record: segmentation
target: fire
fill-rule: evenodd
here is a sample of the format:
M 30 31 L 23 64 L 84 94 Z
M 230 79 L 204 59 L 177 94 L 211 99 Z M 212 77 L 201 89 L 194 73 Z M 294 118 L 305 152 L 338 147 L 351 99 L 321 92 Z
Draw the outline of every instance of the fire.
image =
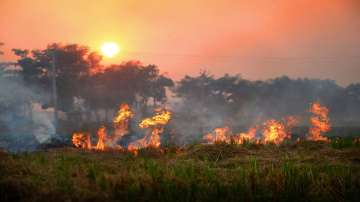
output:
M 105 150 L 105 146 L 106 134 L 106 129 L 103 125 L 102 127 L 100 127 L 97 133 L 98 137 L 98 141 L 96 146 L 96 150 L 101 150 L 101 151 Z
M 113 135 L 109 136 L 107 135 L 106 128 L 103 126 L 99 128 L 97 132 L 98 140 L 96 146 L 94 147 L 91 146 L 90 138 L 90 134 L 78 133 L 73 133 L 72 140 L 75 147 L 87 149 L 94 149 L 102 151 L 106 149 L 107 147 L 120 149 L 122 147 L 116 143 L 128 132 L 130 120 L 133 118 L 134 114 L 130 107 L 126 104 L 122 104 L 119 110 L 113 120 L 113 124 L 115 131 Z M 140 148 L 146 147 L 150 147 L 159 148 L 161 140 L 160 135 L 163 133 L 165 125 L 170 121 L 171 117 L 171 112 L 164 109 L 159 109 L 153 117 L 144 119 L 139 125 L 140 128 L 150 128 L 151 132 L 146 134 L 144 138 L 135 141 L 129 144 L 128 149 L 130 151 L 136 151 Z
M 246 133 L 241 133 L 236 136 L 235 135 L 234 142 L 237 144 L 244 144 L 246 141 L 251 142 L 249 141 L 254 141 L 255 139 L 256 134 L 257 130 L 257 128 L 255 127 L 251 127 L 251 129 L 250 127 Z
M 299 122 L 297 118 L 293 116 L 288 116 L 282 121 L 278 121 L 273 119 L 269 120 L 264 123 L 263 135 L 263 139 L 265 143 L 270 143 L 281 144 L 284 140 L 289 139 L 291 139 L 291 129 L 299 123 L 297 122 Z
M 229 127 L 225 127 L 223 128 L 217 128 L 214 130 L 215 134 L 215 141 L 218 142 L 224 142 L 229 143 L 231 139 L 230 140 L 231 134 L 231 132 Z
M 233 135 L 230 127 L 216 128 L 211 132 L 203 136 L 203 140 L 211 144 L 218 142 L 241 144 L 247 142 L 251 142 L 256 144 L 269 143 L 280 144 L 286 140 L 291 138 L 291 129 L 299 122 L 297 118 L 293 116 L 289 116 L 284 119 L 280 120 L 271 119 L 264 122 L 262 126 L 262 137 L 256 137 L 257 133 L 261 130 L 259 125 L 254 126 L 249 128 L 247 132 L 243 132 Z M 114 133 L 109 136 L 107 134 L 106 128 L 103 126 L 99 128 L 97 132 L 98 140 L 96 146 L 91 146 L 90 135 L 91 134 L 79 132 L 73 133 L 72 140 L 74 146 L 78 148 L 89 149 L 93 149 L 102 151 L 108 148 L 122 149 L 118 142 L 129 130 L 129 124 L 134 115 L 134 113 L 127 104 L 122 104 L 113 120 Z M 134 141 L 129 144 L 127 149 L 132 152 L 137 153 L 140 148 L 152 147 L 153 148 L 159 148 L 161 144 L 161 135 L 164 131 L 165 127 L 171 119 L 172 113 L 165 109 L 157 109 L 155 115 L 149 118 L 144 119 L 137 125 L 143 129 L 148 129 L 143 138 Z M 322 133 L 328 132 L 331 128 L 328 116 L 329 111 L 326 107 L 322 106 L 318 103 L 313 103 L 310 110 L 313 114 L 310 119 L 311 125 L 307 139 L 309 140 L 322 141 L 329 141 L 328 138 L 322 136 Z M 296 142 L 300 141 L 299 137 Z
M 285 125 L 282 122 L 273 119 L 266 121 L 264 124 L 263 135 L 263 139 L 265 143 L 273 143 L 278 144 L 282 143 L 285 139 L 290 138 L 290 136 L 286 129 Z
M 129 144 L 128 149 L 130 151 L 136 152 L 138 149 L 148 147 L 158 148 L 161 144 L 161 140 L 160 135 L 163 133 L 165 125 L 170 121 L 171 117 L 171 112 L 165 109 L 156 110 L 158 111 L 153 117 L 144 119 L 139 125 L 139 127 L 145 129 L 149 128 L 151 129 L 151 133 L 148 132 L 143 138 Z
M 230 143 L 231 141 L 231 131 L 229 127 L 225 127 L 221 128 L 215 128 L 213 132 L 214 133 L 209 133 L 202 138 L 207 141 L 209 143 L 221 142 Z
M 105 150 L 106 147 L 117 148 L 122 148 L 117 143 L 127 132 L 128 134 L 129 123 L 134 114 L 130 107 L 126 104 L 121 104 L 119 110 L 113 120 L 113 124 L 115 131 L 113 135 L 108 137 L 106 132 L 106 128 L 103 126 L 99 128 L 97 132 L 98 140 L 97 144 L 95 147 L 91 147 L 90 134 L 76 133 L 74 133 L 72 137 L 72 141 L 75 147 L 79 147 L 81 148 L 88 149 Z
M 131 119 L 133 118 L 134 114 L 129 105 L 125 104 L 121 104 L 116 116 L 114 117 L 113 121 L 113 125 L 115 129 L 114 134 L 111 138 L 112 139 L 108 139 L 109 145 L 110 143 L 112 147 L 120 147 L 117 143 L 124 135 L 128 133 L 129 125 Z
M 160 109 L 160 111 L 158 108 L 156 115 L 150 118 L 147 118 L 142 121 L 139 125 L 140 128 L 147 128 L 157 126 L 164 126 L 168 123 L 171 118 L 171 112 L 164 109 L 165 110 Z
M 298 122 L 297 118 L 292 116 L 288 116 L 284 121 L 279 121 L 272 119 L 267 121 L 263 124 L 263 128 L 262 139 L 257 139 L 256 134 L 258 130 L 258 126 L 250 127 L 247 132 L 242 132 L 236 135 L 232 136 L 231 131 L 229 127 L 220 128 L 216 128 L 213 133 L 209 133 L 203 136 L 203 140 L 207 143 L 212 144 L 216 142 L 223 142 L 228 143 L 243 144 L 246 142 L 252 142 L 256 144 L 260 144 L 262 142 L 267 143 L 271 143 L 280 144 L 285 140 L 291 138 L 291 130 Z
M 90 149 L 92 148 L 90 139 L 90 135 L 89 134 L 81 133 L 74 133 L 72 137 L 72 142 L 75 147 L 85 149 Z
M 310 112 L 313 114 L 310 120 L 311 125 L 307 139 L 309 140 L 316 141 L 329 141 L 327 137 L 322 136 L 322 133 L 325 133 L 331 130 L 330 120 L 329 120 L 328 116 L 329 110 L 324 106 L 317 102 L 316 102 L 311 105 Z
M 128 125 L 130 120 L 134 115 L 133 111 L 130 109 L 129 105 L 125 104 L 121 104 L 120 107 L 120 108 L 113 120 L 113 123 L 116 128 L 123 128 L 127 130 L 128 129 Z

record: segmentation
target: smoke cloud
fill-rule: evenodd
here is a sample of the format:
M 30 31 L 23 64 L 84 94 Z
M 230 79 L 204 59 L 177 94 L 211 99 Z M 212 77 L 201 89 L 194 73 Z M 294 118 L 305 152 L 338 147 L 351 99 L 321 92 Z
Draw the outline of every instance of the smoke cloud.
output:
M 47 142 L 53 137 L 55 137 L 55 133 L 53 113 L 53 109 L 49 108 L 44 110 L 42 106 L 48 102 L 49 96 L 37 89 L 25 85 L 21 78 L 10 78 L 3 74 L 0 78 L 0 123 L 2 130 L 0 133 L 0 147 L 13 151 L 33 150 L 40 144 Z

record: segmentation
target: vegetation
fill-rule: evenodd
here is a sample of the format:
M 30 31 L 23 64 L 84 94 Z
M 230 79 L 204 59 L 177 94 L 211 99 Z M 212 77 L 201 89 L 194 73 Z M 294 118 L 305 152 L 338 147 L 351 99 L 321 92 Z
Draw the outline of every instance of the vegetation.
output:
M 76 150 L 72 148 L 15 154 L 9 154 L 4 152 L 0 154 L 0 201 L 7 201 L 179 201 L 351 201 L 357 201 L 360 196 L 360 149 L 358 143 L 339 147 L 325 143 L 307 142 L 299 143 L 285 143 L 279 146 L 273 145 L 258 145 L 249 143 L 244 145 L 221 144 L 209 145 L 192 145 L 185 148 L 167 147 L 160 150 L 148 149 L 141 150 L 137 156 L 130 153 L 115 151 L 100 152 Z
M 21 68 L 20 74 L 28 85 L 34 85 L 47 92 L 51 92 L 51 80 L 53 77 L 53 63 L 56 69 L 55 74 L 57 86 L 59 109 L 65 112 L 69 112 L 74 111 L 73 98 L 81 98 L 86 100 L 86 106 L 95 109 L 102 108 L 100 109 L 116 108 L 120 102 L 125 102 L 131 104 L 138 104 L 143 106 L 149 98 L 153 98 L 154 102 L 164 102 L 166 97 L 164 87 L 171 87 L 173 84 L 172 80 L 163 75 L 160 75 L 158 67 L 154 65 L 149 65 L 145 66 L 138 61 L 131 61 L 116 65 L 106 67 L 101 64 L 102 57 L 95 52 L 91 52 L 87 47 L 74 44 L 67 45 L 57 44 L 52 44 L 43 50 L 29 50 L 13 49 L 13 51 L 19 58 L 18 63 Z M 134 98 L 138 96 L 138 101 Z M 49 102 L 49 107 L 53 104 Z
M 68 139 L 72 132 L 86 129 L 97 128 L 105 124 L 111 124 L 111 119 L 121 103 L 126 103 L 136 111 L 137 119 L 150 116 L 154 108 L 161 106 L 176 106 L 171 108 L 174 115 L 170 128 L 179 134 L 174 141 L 181 145 L 192 141 L 202 135 L 211 131 L 215 128 L 227 126 L 235 131 L 246 131 L 249 127 L 262 123 L 268 119 L 281 119 L 290 115 L 299 116 L 299 126 L 307 126 L 309 122 L 309 104 L 316 101 L 329 108 L 330 112 L 330 120 L 333 126 L 353 127 L 356 135 L 360 132 L 357 127 L 360 123 L 360 84 L 356 83 L 343 87 L 330 80 L 310 79 L 304 78 L 292 79 L 285 76 L 262 81 L 251 81 L 243 78 L 239 75 L 225 75 L 217 78 L 205 71 L 196 76 L 186 76 L 175 82 L 165 74 L 162 74 L 156 65 L 145 65 L 138 61 L 130 61 L 112 65 L 101 65 L 102 57 L 85 46 L 74 44 L 50 44 L 47 48 L 39 50 L 32 50 L 12 49 L 18 57 L 16 68 L 5 68 L 6 64 L 0 70 L 0 83 L 7 83 L 0 90 L 0 131 L 9 131 L 17 137 L 25 133 L 18 129 L 26 126 L 34 126 L 33 115 L 33 103 L 39 103 L 45 110 L 54 106 L 52 79 L 56 79 L 57 105 L 60 117 L 56 127 L 56 134 L 62 139 Z M 16 138 L 10 142 L 4 137 L 0 136 L 0 147 L 15 148 L 7 145 L 17 145 Z M 34 135 L 32 127 L 27 127 L 26 130 Z M 33 141 L 24 141 L 32 144 L 25 147 L 33 148 Z M 130 126 L 130 133 L 135 133 L 134 128 Z M 53 63 L 56 67 L 55 75 L 53 71 Z
M 264 81 L 249 81 L 238 75 L 227 75 L 217 78 L 205 71 L 196 76 L 186 76 L 177 82 L 161 73 L 156 65 L 144 65 L 136 60 L 108 66 L 101 65 L 101 56 L 85 47 L 75 44 L 69 45 L 53 44 L 42 50 L 12 50 L 19 57 L 16 64 L 0 64 L 0 141 L 0 147 L 15 151 L 21 150 L 40 149 L 30 153 L 14 153 L 0 152 L 0 201 L 283 201 L 357 201 L 360 197 L 360 139 L 352 140 L 349 136 L 359 136 L 360 83 L 343 87 L 330 80 L 306 79 L 292 79 L 285 76 Z M 134 118 L 126 126 L 129 131 L 117 146 L 124 146 L 147 131 L 137 129 L 139 121 L 153 113 L 155 108 L 171 105 L 172 118 L 161 137 L 161 145 L 188 145 L 183 148 L 175 146 L 166 146 L 161 149 L 140 149 L 137 155 L 120 150 L 88 151 L 66 147 L 71 144 L 70 135 L 75 131 L 91 132 L 93 137 L 100 126 L 113 127 L 112 117 L 122 102 L 128 104 L 134 111 Z M 292 132 L 292 140 L 303 139 L 308 132 L 309 118 L 309 105 L 313 102 L 320 102 L 329 109 L 330 122 L 335 127 L 326 135 L 332 139 L 330 143 L 310 142 L 284 142 L 280 145 L 245 143 L 241 145 L 227 144 L 202 145 L 189 143 L 198 141 L 206 134 L 219 127 L 229 127 L 235 132 L 247 131 L 251 126 L 261 125 L 265 119 L 282 120 L 285 116 L 294 115 L 299 122 Z M 54 126 L 52 120 L 53 111 L 48 110 L 56 104 L 59 111 L 59 122 Z M 56 80 L 57 96 L 52 97 L 53 89 Z

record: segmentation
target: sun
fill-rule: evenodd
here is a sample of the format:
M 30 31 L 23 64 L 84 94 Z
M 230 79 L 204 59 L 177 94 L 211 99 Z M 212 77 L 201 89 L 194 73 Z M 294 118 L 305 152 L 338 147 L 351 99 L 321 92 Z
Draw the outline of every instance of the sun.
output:
M 116 55 L 119 51 L 120 50 L 118 45 L 114 42 L 106 42 L 102 44 L 101 49 L 102 54 L 110 58 L 111 58 Z

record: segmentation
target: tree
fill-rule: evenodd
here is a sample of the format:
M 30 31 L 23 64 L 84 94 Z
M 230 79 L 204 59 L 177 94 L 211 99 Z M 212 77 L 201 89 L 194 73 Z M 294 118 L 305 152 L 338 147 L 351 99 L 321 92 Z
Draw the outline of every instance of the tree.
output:
M 123 102 L 130 104 L 137 105 L 141 108 L 146 108 L 149 99 L 153 98 L 155 102 L 164 102 L 166 99 L 165 88 L 173 86 L 173 83 L 171 79 L 163 75 L 159 75 L 159 69 L 154 65 L 143 66 L 139 61 L 128 61 L 130 62 L 125 62 L 119 65 L 115 65 L 105 68 L 103 72 L 98 72 L 90 77 L 90 81 L 91 85 L 88 85 L 85 98 L 89 101 L 91 108 L 113 108 Z
M 57 86 L 59 108 L 63 111 L 67 111 L 71 110 L 74 96 L 82 96 L 82 90 L 89 76 L 91 68 L 98 65 L 101 61 L 101 57 L 95 57 L 98 55 L 94 52 L 90 52 L 87 47 L 74 44 L 66 45 L 56 44 L 52 44 L 43 50 L 36 50 L 28 51 L 30 50 L 13 49 L 13 52 L 19 57 L 18 64 L 21 66 L 24 79 L 29 85 L 34 85 L 40 87 L 47 92 L 51 92 L 51 76 L 52 71 L 51 66 L 54 61 L 56 69 L 55 75 Z

